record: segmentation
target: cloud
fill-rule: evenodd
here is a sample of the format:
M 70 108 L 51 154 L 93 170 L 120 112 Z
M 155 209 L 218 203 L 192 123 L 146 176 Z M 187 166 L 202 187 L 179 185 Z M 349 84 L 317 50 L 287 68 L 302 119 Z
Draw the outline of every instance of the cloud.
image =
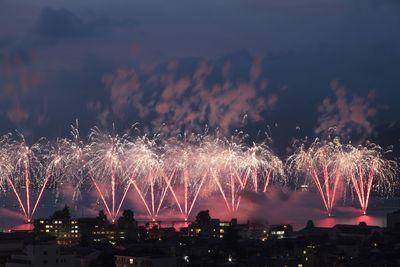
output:
M 25 121 L 29 119 L 29 113 L 21 108 L 21 105 L 18 103 L 7 112 L 7 116 L 9 120 L 16 123 L 20 123 Z
M 322 134 L 327 133 L 332 129 L 343 138 L 347 138 L 351 136 L 361 138 L 365 138 L 372 134 L 373 130 L 373 126 L 371 121 L 376 115 L 378 108 L 373 102 L 376 96 L 374 91 L 370 91 L 366 97 L 354 95 L 349 98 L 346 88 L 341 85 L 338 81 L 335 80 L 331 82 L 331 87 L 335 95 L 335 98 L 329 97 L 325 98 L 318 107 L 319 116 L 318 121 L 319 125 L 315 130 L 315 134 Z
M 105 16 L 89 18 L 85 19 L 64 8 L 55 9 L 50 7 L 47 7 L 42 10 L 34 26 L 32 39 L 37 43 L 52 44 L 56 44 L 62 41 L 70 40 L 96 38 L 103 37 L 110 34 L 114 31 L 125 28 L 130 28 L 136 26 L 136 21 L 132 19 L 124 19 L 107 17 Z
M 181 62 L 173 60 L 154 68 L 152 72 L 146 73 L 139 69 L 120 67 L 113 73 L 106 75 L 102 78 L 110 93 L 110 109 L 115 117 L 124 118 L 133 112 L 141 119 L 146 122 L 150 121 L 151 126 L 157 128 L 166 123 L 166 131 L 173 131 L 181 129 L 201 130 L 206 125 L 219 129 L 224 133 L 228 133 L 235 127 L 239 126 L 245 115 L 251 121 L 262 121 L 261 112 L 275 108 L 278 102 L 278 95 L 271 92 L 267 88 L 267 82 L 262 75 L 261 58 L 254 58 L 250 64 L 244 79 L 236 77 L 229 78 L 230 67 L 231 63 L 227 62 L 220 64 L 214 61 L 200 60 L 190 67 Z
M 1 115 L 5 115 L 12 123 L 18 124 L 26 122 L 31 116 L 30 111 L 23 104 L 25 99 L 33 94 L 38 87 L 41 81 L 41 76 L 35 69 L 30 61 L 33 56 L 29 57 L 29 59 L 25 59 L 17 53 L 10 52 L 7 50 L 3 50 L 1 57 L 3 62 L 0 66 L 0 103 L 2 104 Z

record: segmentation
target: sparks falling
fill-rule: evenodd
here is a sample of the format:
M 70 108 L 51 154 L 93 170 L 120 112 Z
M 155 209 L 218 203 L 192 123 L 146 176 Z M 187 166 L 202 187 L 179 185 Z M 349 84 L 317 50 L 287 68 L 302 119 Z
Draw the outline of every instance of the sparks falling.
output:
M 390 193 L 393 182 L 394 181 L 397 168 L 396 162 L 384 158 L 384 154 L 386 151 L 381 147 L 373 143 L 368 143 L 364 146 L 361 145 L 357 146 L 350 145 L 345 146 L 343 156 L 341 160 L 341 170 L 348 180 L 356 195 L 361 208 L 362 215 L 366 215 L 372 190 L 382 193 Z
M 335 139 L 332 141 L 323 141 L 317 139 L 307 148 L 303 143 L 289 159 L 288 162 L 289 169 L 296 174 L 305 174 L 307 178 L 310 178 L 320 195 L 328 216 L 331 216 L 337 196 L 337 191 L 343 177 L 340 168 L 342 160 L 342 145 L 339 139 Z
M 51 144 L 42 139 L 29 147 L 23 135 L 18 134 L 18 140 L 12 140 L 10 135 L 4 136 L 1 141 L 1 173 L 3 185 L 9 187 L 17 200 L 17 202 L 27 222 L 31 221 L 37 209 L 46 188 L 53 186 L 56 188 L 62 178 L 61 171 L 63 166 L 65 166 L 63 158 L 65 145 L 63 140 Z
M 362 214 L 366 214 L 367 209 L 371 192 L 374 188 L 381 192 L 390 190 L 397 168 L 395 162 L 384 158 L 382 148 L 372 143 L 365 145 L 354 146 L 350 143 L 343 145 L 338 137 L 331 140 L 325 141 L 317 139 L 307 148 L 305 144 L 301 144 L 293 155 L 289 157 L 287 164 L 291 172 L 298 175 L 303 174 L 310 179 L 320 195 L 328 216 L 331 216 L 334 208 L 335 202 L 338 198 L 339 189 L 345 190 L 349 187 L 354 190 L 361 206 Z M 306 179 L 303 183 L 308 183 Z
M 182 220 L 189 220 L 200 201 L 212 195 L 219 197 L 226 208 L 226 214 L 233 215 L 239 210 L 243 191 L 250 191 L 257 194 L 265 194 L 271 184 L 291 184 L 285 173 L 285 168 L 297 177 L 305 177 L 302 183 L 311 182 L 315 187 L 329 216 L 333 213 L 335 204 L 343 192 L 350 189 L 357 198 L 363 214 L 366 213 L 372 191 L 389 192 L 397 170 L 395 162 L 385 159 L 385 151 L 377 145 L 370 143 L 358 146 L 341 143 L 340 139 L 324 140 L 317 139 L 310 145 L 302 144 L 298 146 L 294 154 L 288 158 L 286 165 L 274 153 L 266 142 L 247 144 L 241 134 L 228 138 L 210 134 L 190 134 L 168 138 L 127 133 L 123 135 L 103 131 L 95 127 L 86 139 L 81 139 L 77 126 L 72 128 L 71 137 L 50 142 L 42 139 L 32 145 L 28 144 L 22 135 L 13 136 L 9 134 L 0 138 L 0 187 L 6 192 L 12 193 L 25 219 L 31 221 L 40 204 L 45 191 L 49 189 L 59 190 L 66 183 L 74 188 L 73 199 L 79 198 L 81 192 L 93 189 L 111 221 L 115 222 L 128 196 L 133 195 L 150 220 L 158 220 L 159 214 L 171 209 L 179 213 Z

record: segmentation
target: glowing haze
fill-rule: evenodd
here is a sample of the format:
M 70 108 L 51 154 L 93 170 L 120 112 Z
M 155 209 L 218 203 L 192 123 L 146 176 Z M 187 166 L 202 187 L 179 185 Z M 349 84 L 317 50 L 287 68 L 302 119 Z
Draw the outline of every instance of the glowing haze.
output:
M 104 132 L 94 127 L 85 141 L 80 140 L 78 129 L 72 126 L 71 138 L 48 142 L 43 139 L 31 146 L 27 145 L 23 136 L 19 135 L 15 140 L 10 134 L 3 137 L 0 143 L 1 154 L 0 169 L 1 185 L 4 190 L 12 194 L 26 220 L 31 221 L 47 187 L 61 192 L 63 186 L 73 186 L 74 196 L 79 196 L 80 191 L 93 189 L 112 222 L 116 220 L 128 195 L 136 194 L 139 205 L 143 206 L 149 220 L 156 220 L 162 217 L 167 207 L 179 214 L 175 219 L 188 220 L 197 207 L 197 203 L 211 195 L 218 195 L 226 214 L 234 217 L 239 211 L 243 192 L 253 192 L 261 195 L 267 193 L 270 185 L 284 186 L 297 181 L 289 181 L 284 169 L 295 174 L 304 173 L 315 187 L 330 217 L 339 193 L 349 190 L 357 196 L 363 215 L 367 210 L 372 189 L 384 194 L 389 194 L 397 169 L 396 162 L 385 159 L 381 148 L 374 144 L 354 146 L 350 144 L 342 144 L 338 138 L 331 141 L 323 141 L 317 140 L 308 147 L 302 144 L 298 149 L 287 161 L 287 168 L 266 143 L 246 145 L 240 133 L 229 138 L 221 137 L 217 134 L 191 134 L 165 139 L 160 136 L 133 135 L 129 132 L 122 135 L 117 134 L 114 129 L 111 133 Z

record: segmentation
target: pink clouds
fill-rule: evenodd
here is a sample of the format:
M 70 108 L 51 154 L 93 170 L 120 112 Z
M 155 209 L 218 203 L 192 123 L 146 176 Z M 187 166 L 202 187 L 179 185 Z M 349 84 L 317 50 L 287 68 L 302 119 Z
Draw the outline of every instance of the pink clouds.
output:
M 253 63 L 250 70 L 250 78 L 253 82 L 257 80 L 261 77 L 262 73 L 262 59 L 259 57 L 255 57 L 253 61 Z
M 17 102 L 15 106 L 8 110 L 7 115 L 8 119 L 13 122 L 18 123 L 28 120 L 30 115 L 29 114 L 27 111 L 23 110 L 19 102 Z
M 253 61 L 248 73 L 248 80 L 232 80 L 228 79 L 232 63 L 226 62 L 221 66 L 206 60 L 201 60 L 193 71 L 185 71 L 185 75 L 178 75 L 179 63 L 174 60 L 167 62 L 165 71 L 154 69 L 151 75 L 138 70 L 121 67 L 115 73 L 106 75 L 103 79 L 110 93 L 111 104 L 110 109 L 115 116 L 122 117 L 133 111 L 140 119 L 149 120 L 154 128 L 166 123 L 166 131 L 173 131 L 183 126 L 193 130 L 202 130 L 205 124 L 218 129 L 224 133 L 228 133 L 234 127 L 240 126 L 243 117 L 247 116 L 251 122 L 262 120 L 261 111 L 272 109 L 278 104 L 278 95 L 269 93 L 267 89 L 267 81 L 262 76 L 261 58 L 257 57 Z
M 18 55 L 5 50 L 1 52 L 2 63 L 0 66 L 0 103 L 2 104 L 3 108 L 1 112 L 12 122 L 18 124 L 24 123 L 33 117 L 27 106 L 24 106 L 24 101 L 34 93 L 38 87 L 41 81 L 41 77 L 32 64 L 25 61 Z M 42 124 L 45 119 L 41 113 L 41 118 L 33 118 Z M 30 55 L 33 60 L 35 55 Z
M 318 119 L 319 126 L 315 130 L 315 134 L 320 134 L 334 128 L 338 134 L 345 138 L 351 135 L 356 135 L 365 138 L 373 132 L 373 128 L 371 121 L 375 116 L 377 112 L 377 108 L 372 102 L 375 97 L 375 92 L 372 91 L 365 97 L 355 95 L 350 98 L 348 96 L 346 88 L 341 85 L 338 81 L 331 81 L 331 87 L 335 94 L 335 98 L 327 97 L 323 101 L 318 107 L 318 111 L 320 115 Z

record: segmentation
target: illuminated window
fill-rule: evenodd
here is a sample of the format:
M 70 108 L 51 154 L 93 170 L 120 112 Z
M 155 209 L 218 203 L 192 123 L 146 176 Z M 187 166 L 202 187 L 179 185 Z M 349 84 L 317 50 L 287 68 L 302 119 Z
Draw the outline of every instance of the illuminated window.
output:
M 129 259 L 129 264 L 134 264 L 134 259 L 132 258 Z
M 224 229 L 220 229 L 220 233 L 224 233 L 225 232 Z
M 302 264 L 298 264 L 298 267 L 303 267 L 303 265 Z
M 221 240 L 223 237 L 223 235 L 218 236 L 220 237 Z

